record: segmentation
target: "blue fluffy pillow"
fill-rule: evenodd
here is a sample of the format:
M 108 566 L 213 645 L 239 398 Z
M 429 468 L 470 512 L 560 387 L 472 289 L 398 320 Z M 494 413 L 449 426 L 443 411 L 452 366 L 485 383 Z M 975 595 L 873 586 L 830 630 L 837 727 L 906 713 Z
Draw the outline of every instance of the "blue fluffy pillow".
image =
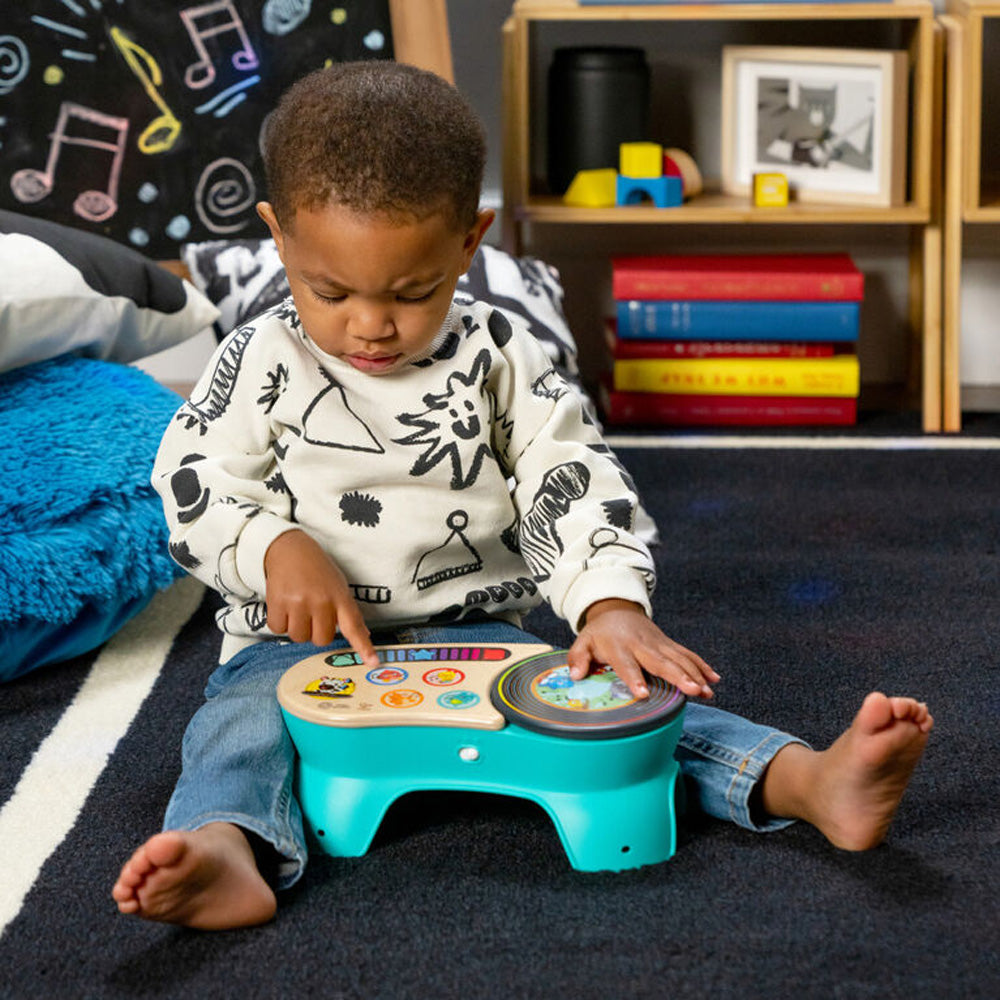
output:
M 181 573 L 167 553 L 167 530 L 159 500 L 148 481 L 161 436 L 180 402 L 177 396 L 137 369 L 102 361 L 67 356 L 30 365 L 0 375 L 0 409 L 5 429 L 0 444 L 0 680 L 8 680 L 44 664 L 70 658 L 97 647 Z

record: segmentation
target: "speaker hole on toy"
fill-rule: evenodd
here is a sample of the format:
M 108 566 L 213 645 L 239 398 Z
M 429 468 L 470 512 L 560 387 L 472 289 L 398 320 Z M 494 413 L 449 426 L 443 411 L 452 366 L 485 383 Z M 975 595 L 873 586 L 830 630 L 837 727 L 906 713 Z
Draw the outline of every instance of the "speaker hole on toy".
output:
M 325 835 L 325 830 L 320 829 L 316 831 L 317 836 L 320 837 L 324 837 Z
M 631 849 L 629 845 L 626 845 L 621 848 L 621 853 L 625 854 L 629 853 Z

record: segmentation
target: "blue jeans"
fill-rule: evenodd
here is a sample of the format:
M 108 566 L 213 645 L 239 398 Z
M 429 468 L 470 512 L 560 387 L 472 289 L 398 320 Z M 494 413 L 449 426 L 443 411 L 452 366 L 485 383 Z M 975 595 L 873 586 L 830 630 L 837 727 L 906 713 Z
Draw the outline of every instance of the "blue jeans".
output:
M 300 877 L 307 860 L 307 844 L 301 812 L 294 795 L 295 751 L 274 692 L 279 679 L 297 661 L 327 649 L 343 648 L 347 642 L 340 640 L 326 647 L 267 640 L 244 649 L 216 669 L 206 685 L 206 701 L 192 719 L 183 738 L 182 771 L 164 818 L 164 829 L 193 830 L 212 822 L 230 822 L 258 836 L 282 857 L 276 878 L 279 889 L 289 887 Z M 675 753 L 688 791 L 688 804 L 714 817 L 729 820 L 748 829 L 762 831 L 782 828 L 791 821 L 756 815 L 751 798 L 754 787 L 779 749 L 799 739 L 690 700 L 686 707 L 684 730 Z M 504 621 L 488 619 L 440 626 L 413 626 L 372 635 L 374 643 L 496 643 L 539 642 L 538 638 Z

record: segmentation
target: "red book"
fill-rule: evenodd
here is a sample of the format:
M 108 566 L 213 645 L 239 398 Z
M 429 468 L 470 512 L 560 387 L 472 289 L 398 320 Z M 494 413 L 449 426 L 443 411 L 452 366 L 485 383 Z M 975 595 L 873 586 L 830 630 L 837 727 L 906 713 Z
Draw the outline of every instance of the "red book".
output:
M 788 426 L 853 425 L 856 421 L 856 398 L 727 396 L 671 394 L 615 391 L 602 384 L 599 394 L 604 420 L 608 425 L 703 426 Z
M 831 357 L 835 352 L 833 344 L 823 343 L 740 342 L 736 341 L 667 341 L 617 340 L 613 346 L 612 353 L 614 359 L 736 357 L 759 358 L 816 357 Z
M 612 258 L 612 295 L 617 300 L 627 299 L 824 301 L 839 300 L 860 301 L 863 297 L 863 276 L 847 254 L 748 254 L 744 255 L 691 255 L 619 256 Z
M 678 340 L 618 338 L 616 332 L 616 322 L 613 317 L 607 319 L 605 325 L 605 340 L 612 359 L 676 358 L 729 357 L 830 357 L 840 349 L 849 350 L 848 345 L 816 342 L 735 341 Z

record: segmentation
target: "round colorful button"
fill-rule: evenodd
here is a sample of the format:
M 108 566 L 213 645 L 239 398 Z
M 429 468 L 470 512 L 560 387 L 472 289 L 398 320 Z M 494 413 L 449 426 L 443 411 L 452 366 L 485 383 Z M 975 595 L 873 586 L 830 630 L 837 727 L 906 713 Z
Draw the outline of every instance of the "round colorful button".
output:
M 380 666 L 369 671 L 366 676 L 367 680 L 373 684 L 385 686 L 397 684 L 405 681 L 408 677 L 408 672 L 398 667 Z
M 438 698 L 437 703 L 442 707 L 448 709 L 467 709 L 473 707 L 478 704 L 480 700 L 480 696 L 473 691 L 463 690 L 453 690 L 442 693 Z
M 457 684 L 461 682 L 465 679 L 465 675 L 462 671 L 452 667 L 439 667 L 426 672 L 423 676 L 424 683 L 434 686 L 449 686 Z
M 423 695 L 416 691 L 407 689 L 397 689 L 388 692 L 381 697 L 381 703 L 390 708 L 403 709 L 415 707 L 423 701 Z

